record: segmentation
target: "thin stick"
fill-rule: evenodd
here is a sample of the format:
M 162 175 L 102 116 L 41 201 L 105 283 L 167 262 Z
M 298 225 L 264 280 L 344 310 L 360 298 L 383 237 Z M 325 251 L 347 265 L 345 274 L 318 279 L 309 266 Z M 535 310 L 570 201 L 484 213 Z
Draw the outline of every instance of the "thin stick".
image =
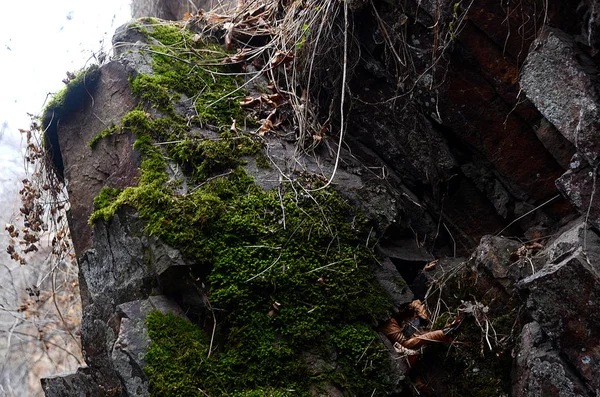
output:
M 282 178 L 280 175 L 280 184 L 278 188 L 278 192 L 281 210 L 282 210 L 282 215 L 283 229 L 286 230 L 286 219 L 285 210 L 282 198 L 281 189 L 281 184 Z
M 75 338 L 70 329 L 63 316 L 59 307 L 57 303 L 55 289 L 55 274 L 56 276 L 55 268 L 52 272 L 52 279 L 51 277 L 52 285 L 52 299 L 57 312 L 63 324 L 65 329 L 71 337 L 75 342 L 78 347 L 79 345 L 79 341 Z
M 249 282 L 258 277 L 264 274 L 270 270 L 276 264 L 277 264 L 281 257 L 283 253 L 283 249 L 284 249 L 300 227 L 304 224 L 305 220 L 305 218 L 296 228 L 287 241 L 281 249 L 280 252 L 278 256 L 272 264 L 262 271 L 256 275 L 245 281 Z
M 336 157 L 333 171 L 331 177 L 325 185 L 319 188 L 310 191 L 318 191 L 327 188 L 332 182 L 336 174 L 339 163 L 345 128 L 344 108 L 345 100 L 346 83 L 347 73 L 348 51 L 348 2 L 344 1 L 344 56 L 343 66 L 341 99 L 340 108 L 340 133 Z
M 592 206 L 592 203 L 595 195 L 596 189 L 597 174 L 598 170 L 598 165 L 596 165 L 593 170 L 593 181 L 592 190 L 587 210 L 585 219 L 584 236 L 584 240 L 583 247 L 584 251 L 587 251 L 587 229 L 588 229 L 587 225 L 589 218 Z
M 511 222 L 505 227 L 502 230 L 495 234 L 495 237 L 499 235 L 508 228 L 515 223 L 521 219 L 534 212 L 547 204 L 560 197 L 560 193 L 550 199 L 531 210 L 517 218 Z
M 207 297 L 206 301 L 208 305 L 208 307 L 212 315 L 213 319 L 213 327 L 207 357 L 208 360 L 210 358 L 212 351 L 213 344 L 214 338 L 216 331 L 217 322 L 215 314 L 213 309 Z M 207 394 L 203 392 L 205 395 Z

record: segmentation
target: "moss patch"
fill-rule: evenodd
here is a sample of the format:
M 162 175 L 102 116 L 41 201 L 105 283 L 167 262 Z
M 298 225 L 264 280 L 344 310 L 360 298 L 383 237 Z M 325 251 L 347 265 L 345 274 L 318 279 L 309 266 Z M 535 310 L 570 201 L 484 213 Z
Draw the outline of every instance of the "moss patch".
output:
M 98 65 L 93 65 L 88 68 L 80 71 L 76 74 L 75 78 L 68 83 L 64 88 L 54 95 L 43 111 L 41 119 L 42 125 L 42 129 L 46 130 L 50 124 L 63 117 L 64 115 L 74 111 L 80 106 L 83 101 L 81 100 L 84 95 L 90 95 L 88 91 L 96 84 L 100 75 L 100 71 Z
M 142 31 L 150 38 L 156 40 L 157 44 L 150 47 L 153 64 L 154 75 L 138 75 L 131 83 L 133 93 L 147 100 L 157 109 L 173 114 L 173 103 L 180 99 L 182 94 L 192 99 L 199 123 L 212 123 L 220 127 L 229 127 L 235 119 L 240 122 L 247 117 L 239 104 L 239 99 L 247 94 L 242 88 L 242 79 L 226 67 L 220 65 L 220 61 L 227 55 L 218 45 L 207 43 L 199 39 L 191 32 L 175 24 L 165 24 L 150 19 Z
M 140 76 L 131 82 L 134 90 L 148 105 L 161 110 L 164 117 L 156 118 L 140 108 L 129 112 L 118 126 L 105 134 L 127 131 L 136 135 L 134 147 L 142 156 L 139 185 L 119 191 L 105 189 L 98 198 L 90 222 L 108 221 L 122 205 L 135 207 L 146 222 L 145 233 L 157 236 L 180 251 L 194 263 L 192 271 L 206 285 L 217 322 L 212 355 L 208 360 L 209 337 L 206 332 L 178 318 L 155 313 L 147 318 L 152 343 L 146 359 L 152 395 L 161 396 L 240 396 L 291 396 L 308 395 L 311 386 L 333 383 L 358 395 L 385 395 L 387 384 L 386 369 L 390 368 L 390 362 L 374 329 L 378 322 L 389 317 L 393 305 L 372 275 L 375 258 L 366 245 L 368 228 L 366 219 L 332 190 L 307 191 L 323 183 L 308 175 L 278 191 L 263 191 L 241 167 L 243 156 L 257 156 L 262 146 L 258 138 L 223 127 L 219 137 L 207 138 L 192 132 L 188 122 L 176 113 L 174 103 L 182 95 L 194 98 L 200 118 L 191 122 L 212 122 L 224 127 L 230 126 L 232 118 L 244 117 L 239 106 L 225 99 L 212 107 L 207 105 L 239 83 L 230 76 L 202 76 L 202 69 L 164 55 L 154 55 L 156 76 Z M 187 53 L 180 49 L 177 58 L 198 60 L 198 51 L 190 34 L 177 28 L 158 25 L 147 34 L 164 43 L 155 50 L 165 52 L 185 43 Z M 302 357 L 308 349 L 338 354 L 339 367 L 315 372 Z M 166 171 L 167 161 L 175 163 L 186 172 L 186 183 L 192 186 L 185 194 L 177 193 L 183 181 L 173 180 Z

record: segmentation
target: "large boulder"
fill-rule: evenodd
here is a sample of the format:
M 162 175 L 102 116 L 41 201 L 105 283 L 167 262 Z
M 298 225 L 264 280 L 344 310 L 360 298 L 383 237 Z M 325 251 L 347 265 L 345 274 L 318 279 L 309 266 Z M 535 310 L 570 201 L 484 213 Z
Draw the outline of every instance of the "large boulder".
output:
M 523 327 L 520 338 L 519 346 L 516 352 L 515 365 L 513 369 L 513 397 L 583 397 L 588 395 L 586 390 L 577 376 L 554 349 L 538 323 L 532 322 Z
M 581 152 L 590 164 L 595 165 L 600 152 L 600 103 L 598 93 L 598 70 L 594 63 L 584 52 L 579 49 L 574 39 L 560 30 L 544 26 L 530 51 L 520 77 L 520 84 L 527 96 L 544 116 L 548 120 Z
M 600 370 L 600 238 L 584 224 L 580 222 L 560 236 L 546 251 L 550 259 L 542 269 L 520 281 L 517 285 L 526 298 L 526 305 L 533 318 L 537 321 L 550 340 L 569 364 L 589 386 L 593 390 L 600 390 L 600 380 L 597 376 Z

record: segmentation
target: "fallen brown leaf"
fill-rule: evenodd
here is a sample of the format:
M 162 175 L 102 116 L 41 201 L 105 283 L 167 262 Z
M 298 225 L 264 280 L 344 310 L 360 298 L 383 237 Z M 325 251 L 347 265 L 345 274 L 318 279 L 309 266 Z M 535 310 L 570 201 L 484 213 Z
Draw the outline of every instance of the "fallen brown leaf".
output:
M 272 67 L 276 67 L 282 64 L 285 64 L 290 62 L 293 61 L 294 57 L 292 53 L 290 52 L 285 53 L 280 51 L 278 51 L 273 57 L 270 62 Z
M 430 262 L 422 269 L 425 271 L 430 271 L 436 268 L 438 261 L 439 260 L 435 260 Z
M 420 352 L 416 350 L 406 348 L 399 343 L 397 341 L 393 346 L 395 351 L 400 354 L 404 356 L 411 356 L 420 354 Z
M 416 335 L 407 340 L 399 342 L 401 345 L 409 349 L 417 349 L 423 346 L 429 342 L 451 343 L 452 339 L 441 330 L 433 331 L 418 335 Z
M 409 308 L 410 308 L 416 313 L 418 317 L 425 320 L 430 321 L 428 314 L 428 312 L 424 304 L 419 300 L 414 300 L 409 304 Z
M 393 317 L 380 329 L 391 341 L 398 343 L 402 342 L 404 339 L 403 333 L 403 329 Z
M 240 102 L 240 106 L 243 108 L 251 108 L 261 103 L 261 102 L 260 98 L 248 97 L 247 97 L 242 101 Z
M 264 136 L 265 134 L 273 129 L 273 123 L 271 122 L 272 121 L 267 119 L 263 121 L 259 129 L 259 134 L 260 136 Z
M 231 56 L 231 57 L 226 58 L 221 62 L 224 64 L 239 63 L 245 60 L 249 52 L 249 50 L 245 49 L 238 49 L 237 53 Z

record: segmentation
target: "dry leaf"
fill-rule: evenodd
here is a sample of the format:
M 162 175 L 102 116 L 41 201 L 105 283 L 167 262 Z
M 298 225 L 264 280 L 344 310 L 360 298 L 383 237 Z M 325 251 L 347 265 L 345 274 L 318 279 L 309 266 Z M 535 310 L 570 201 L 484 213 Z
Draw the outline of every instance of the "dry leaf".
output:
M 399 343 L 397 341 L 393 346 L 395 351 L 400 354 L 404 356 L 410 356 L 417 355 L 420 353 L 419 351 L 406 348 Z
M 238 49 L 237 53 L 231 56 L 231 57 L 226 58 L 221 62 L 224 64 L 239 63 L 245 60 L 250 50 L 246 49 Z
M 242 101 L 240 102 L 240 106 L 243 108 L 250 108 L 254 107 L 259 104 L 261 103 L 260 98 L 247 97 Z
M 292 53 L 290 52 L 286 53 L 279 51 L 278 51 L 271 60 L 271 63 L 270 61 L 272 67 L 276 67 L 282 64 L 285 64 L 290 62 L 293 61 L 294 57 Z
M 451 343 L 452 339 L 441 330 L 433 331 L 418 335 L 416 335 L 409 339 L 401 342 L 400 341 L 401 345 L 409 349 L 417 349 L 429 342 L 434 342 Z
M 430 271 L 436 268 L 438 261 L 439 260 L 435 260 L 430 262 L 422 269 L 425 271 Z
M 270 121 L 272 120 L 265 119 L 267 120 L 263 120 L 261 125 L 259 129 L 259 134 L 260 136 L 264 136 L 265 134 L 273 129 L 273 123 Z
M 272 122 L 272 128 L 275 127 L 277 127 L 279 124 L 275 121 L 275 117 L 277 114 L 277 110 L 275 107 L 269 114 L 266 119 L 267 120 Z
M 236 123 L 236 119 L 233 119 L 232 126 L 231 124 L 230 131 L 236 133 L 237 131 Z
M 281 105 L 287 102 L 286 98 L 285 98 L 279 93 L 273 93 L 275 94 L 268 95 L 268 98 L 276 107 Z
M 214 13 L 209 13 L 207 19 L 207 21 L 211 24 L 217 24 L 224 21 L 228 20 L 231 18 L 228 16 L 222 15 Z
M 403 341 L 404 339 L 403 333 L 403 329 L 393 317 L 380 329 L 391 341 L 398 343 Z
M 186 21 L 192 18 L 193 17 L 191 13 L 187 12 L 185 12 L 183 18 L 184 21 Z
M 428 312 L 424 304 L 419 300 L 414 300 L 409 304 L 409 308 L 410 308 L 416 313 L 418 317 L 425 320 L 430 321 L 428 314 Z

